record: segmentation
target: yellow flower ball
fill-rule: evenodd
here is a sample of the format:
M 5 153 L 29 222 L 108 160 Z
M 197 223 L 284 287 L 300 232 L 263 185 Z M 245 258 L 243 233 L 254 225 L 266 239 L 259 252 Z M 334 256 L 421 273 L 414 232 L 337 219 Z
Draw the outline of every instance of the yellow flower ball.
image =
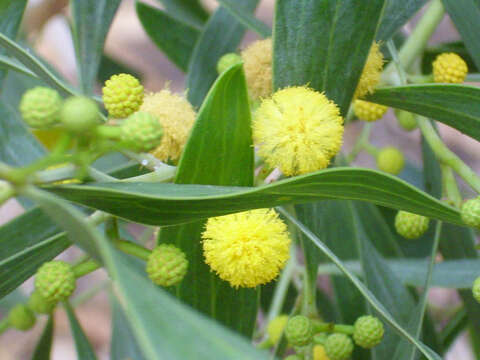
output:
M 436 57 L 433 63 L 433 71 L 434 81 L 437 83 L 463 83 L 468 72 L 468 67 L 465 61 L 458 55 L 454 53 L 442 53 Z
M 321 345 L 315 345 L 313 349 L 313 360 L 330 360 L 325 351 L 325 348 Z
M 384 61 L 383 54 L 381 53 L 379 45 L 377 43 L 373 43 L 360 78 L 356 89 L 354 94 L 354 98 L 360 98 L 370 93 L 373 93 L 380 80 L 381 74 L 383 67 Z
M 361 100 L 355 100 L 354 105 L 354 112 L 357 117 L 361 120 L 372 122 L 378 120 L 383 117 L 383 115 L 388 111 L 388 107 L 382 105 Z
M 156 157 L 162 161 L 166 161 L 170 160 L 176 162 L 180 157 L 196 118 L 196 113 L 190 103 L 182 96 L 171 93 L 167 88 L 159 92 L 146 94 L 142 105 L 140 111 L 149 113 L 157 117 L 163 127 L 163 136 L 160 145 L 150 152 Z
M 280 315 L 276 317 L 268 324 L 267 329 L 267 333 L 272 344 L 276 344 L 280 339 L 290 316 L 286 315 Z
M 270 96 L 272 92 L 272 38 L 267 38 L 267 39 L 255 41 L 241 53 L 244 63 L 244 69 L 249 93 L 252 99 L 264 98 Z
M 144 95 L 144 89 L 137 78 L 128 74 L 116 74 L 106 81 L 102 91 L 104 104 L 110 116 L 117 118 L 125 118 L 137 111 L 140 107 L 142 103 Z
M 220 278 L 228 282 L 234 287 L 248 287 L 252 288 L 269 282 L 277 277 L 280 271 L 284 266 L 289 257 L 290 238 L 285 224 L 273 209 L 258 209 L 229 215 L 211 218 L 207 222 L 205 230 L 202 235 L 203 243 L 203 249 L 205 260 L 212 270 L 216 272 Z
M 338 107 L 323 94 L 306 87 L 290 87 L 278 91 L 270 98 L 263 100 L 254 115 L 253 124 L 253 136 L 260 156 L 264 158 L 266 163 L 273 168 L 278 167 L 287 176 L 310 173 L 327 167 L 332 157 L 336 155 L 341 148 L 344 130 L 343 121 Z

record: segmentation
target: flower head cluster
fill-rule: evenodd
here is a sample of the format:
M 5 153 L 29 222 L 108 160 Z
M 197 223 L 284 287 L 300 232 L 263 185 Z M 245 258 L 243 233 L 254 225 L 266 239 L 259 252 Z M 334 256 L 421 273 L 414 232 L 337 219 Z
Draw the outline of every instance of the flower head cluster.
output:
M 105 107 L 111 116 L 115 118 L 125 118 L 137 111 L 143 102 L 144 90 L 138 79 L 128 74 L 116 74 L 106 81 L 102 90 L 103 92 L 103 99 Z
M 382 105 L 361 100 L 356 99 L 354 103 L 354 112 L 357 117 L 361 120 L 372 122 L 381 119 L 388 109 L 388 107 Z
M 259 40 L 253 43 L 241 53 L 244 63 L 244 69 L 249 93 L 252 99 L 264 98 L 270 96 L 272 92 L 272 38 L 261 40 Z
M 468 67 L 465 61 L 461 57 L 454 53 L 442 53 L 436 57 L 432 65 L 433 67 L 433 71 L 434 81 L 438 83 L 463 83 L 468 72 Z
M 206 263 L 224 280 L 228 281 L 233 287 L 255 287 L 275 279 L 285 264 L 289 256 L 290 238 L 285 224 L 274 210 L 268 209 L 258 209 L 229 215 L 211 218 L 207 222 L 205 230 L 202 235 L 203 241 L 203 249 Z
M 471 227 L 480 228 L 480 197 L 475 198 L 467 200 L 463 204 L 461 208 L 461 217 L 463 222 L 467 225 Z
M 33 128 L 47 128 L 59 122 L 60 118 L 60 112 L 63 101 L 61 97 L 57 91 L 51 88 L 38 86 L 28 90 L 22 96 L 19 107 L 20 112 L 26 124 Z
M 146 94 L 142 105 L 140 111 L 148 113 L 158 118 L 163 128 L 163 136 L 160 144 L 150 152 L 158 159 L 164 161 L 177 161 L 180 157 L 196 118 L 196 114 L 192 106 L 184 97 L 171 93 L 167 88 L 159 92 Z
M 399 211 L 395 218 L 395 226 L 397 233 L 407 239 L 416 239 L 423 235 L 428 229 L 429 223 L 429 218 L 413 213 L 405 211 Z
M 382 70 L 384 61 L 383 56 L 377 43 L 373 43 L 370 49 L 366 62 L 355 91 L 354 96 L 356 98 L 360 98 L 370 93 L 373 93 L 380 80 Z
M 188 261 L 184 252 L 183 252 L 178 248 L 171 244 L 160 244 L 149 255 L 146 265 L 146 271 L 149 277 L 155 284 L 166 287 L 178 284 L 186 275 L 188 267 Z
M 268 165 L 273 168 L 278 167 L 287 176 L 310 173 L 327 167 L 332 157 L 336 155 L 341 148 L 344 130 L 343 121 L 338 107 L 323 94 L 306 87 L 290 87 L 278 91 L 270 98 L 263 100 L 260 106 L 255 113 L 253 121 L 253 132 L 254 140 L 258 147 L 259 155 L 263 157 Z
M 76 277 L 71 265 L 62 261 L 51 261 L 43 264 L 37 271 L 35 281 L 35 291 L 38 291 L 45 300 L 49 302 L 55 302 L 62 301 L 70 297 L 76 286 Z

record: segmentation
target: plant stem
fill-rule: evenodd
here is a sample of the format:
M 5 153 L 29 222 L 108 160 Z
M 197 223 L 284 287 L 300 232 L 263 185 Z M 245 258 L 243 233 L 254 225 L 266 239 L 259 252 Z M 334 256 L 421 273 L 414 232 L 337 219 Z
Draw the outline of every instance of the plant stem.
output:
M 346 325 L 330 323 L 326 323 L 314 320 L 311 322 L 313 323 L 314 331 L 315 333 L 319 332 L 338 333 L 342 333 L 348 335 L 352 335 L 354 331 L 354 327 L 350 325 Z
M 117 248 L 125 253 L 132 255 L 141 259 L 145 261 L 147 261 L 151 251 L 139 245 L 129 241 L 121 240 L 115 240 L 114 243 Z
M 372 127 L 372 123 L 366 122 L 368 123 L 365 123 L 360 134 L 355 143 L 351 152 L 347 157 L 346 160 L 348 164 L 355 160 L 359 153 L 363 150 L 365 142 L 366 143 L 367 143 L 371 132 Z
M 161 167 L 159 167 L 155 170 L 149 173 L 141 175 L 134 177 L 118 180 L 116 181 L 127 182 L 154 182 L 158 183 L 163 182 L 167 182 L 173 179 L 175 176 L 177 168 L 173 166 L 161 163 L 164 165 Z
M 458 188 L 457 182 L 454 175 L 452 168 L 443 164 L 441 164 L 442 177 L 443 181 L 443 188 L 445 192 L 448 199 L 452 201 L 454 205 L 458 208 L 460 208 L 462 203 L 462 197 Z
M 122 131 L 120 126 L 101 125 L 96 128 L 96 134 L 101 137 L 105 138 L 114 139 L 118 139 L 122 136 Z
M 375 158 L 377 157 L 380 151 L 377 147 L 374 146 L 367 142 L 365 143 L 364 143 L 362 147 L 366 151 L 372 156 Z
M 76 277 L 77 278 L 79 278 L 92 272 L 100 268 L 99 264 L 93 260 L 89 260 L 82 262 L 74 266 L 73 265 L 73 270 Z

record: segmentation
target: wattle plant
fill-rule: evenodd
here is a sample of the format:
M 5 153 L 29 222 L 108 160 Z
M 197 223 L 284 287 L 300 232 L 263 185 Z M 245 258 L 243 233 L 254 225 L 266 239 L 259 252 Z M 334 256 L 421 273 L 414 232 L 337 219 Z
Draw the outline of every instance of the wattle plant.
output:
M 460 334 L 467 331 L 473 353 L 480 359 L 480 267 L 474 235 L 480 228 L 480 176 L 445 144 L 438 127 L 445 125 L 480 141 L 480 88 L 464 82 L 478 82 L 480 63 L 480 6 L 473 0 L 274 0 L 272 28 L 253 16 L 260 0 L 218 0 L 219 7 L 209 11 L 200 0 L 158 0 L 163 9 L 136 0 L 136 13 L 147 35 L 185 75 L 185 91 L 177 94 L 167 86 L 156 92 L 146 88 L 141 76 L 104 56 L 104 42 L 121 0 L 69 0 L 69 13 L 78 66 L 78 85 L 68 83 L 32 51 L 19 26 L 28 0 L 0 1 L 0 113 L 0 204 L 15 198 L 26 211 L 0 228 L 0 332 L 25 331 L 14 336 L 34 336 L 33 327 L 45 327 L 32 359 L 49 359 L 53 341 L 55 312 L 67 312 L 79 359 L 96 359 L 95 352 L 77 318 L 75 307 L 99 292 L 108 292 L 112 310 L 111 359 L 295 359 L 300 360 L 443 359 Z M 412 160 L 413 150 L 372 137 L 372 128 L 392 119 L 399 132 L 421 143 L 422 167 Z M 449 15 L 461 35 L 460 41 L 429 46 L 429 40 L 442 20 Z M 461 300 L 440 310 L 427 302 L 431 287 L 449 288 Z M 69 262 L 54 259 L 72 246 L 83 253 Z M 103 268 L 109 280 L 101 283 L 81 277 Z M 127 229 L 132 223 L 143 224 L 144 234 L 136 239 Z M 258 40 L 241 46 L 246 30 L 256 32 Z M 425 6 L 407 35 L 403 26 Z M 33 277 L 34 289 L 26 293 L 20 285 Z M 359 154 L 367 156 L 374 168 L 360 166 Z

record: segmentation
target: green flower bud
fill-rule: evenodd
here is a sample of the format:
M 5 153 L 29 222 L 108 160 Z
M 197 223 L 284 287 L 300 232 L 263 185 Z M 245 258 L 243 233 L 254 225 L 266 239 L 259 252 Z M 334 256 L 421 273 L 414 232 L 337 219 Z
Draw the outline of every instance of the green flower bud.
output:
M 47 301 L 56 303 L 56 302 L 65 300 L 72 294 L 76 286 L 76 278 L 73 270 L 70 264 L 62 261 L 51 261 L 44 264 L 38 269 L 35 280 L 35 288 Z
M 472 292 L 473 296 L 478 303 L 480 303 L 480 277 L 477 277 L 473 284 L 472 288 Z
M 28 90 L 22 96 L 19 107 L 20 112 L 24 120 L 30 127 L 42 129 L 43 128 L 47 128 L 55 124 L 59 121 L 59 115 L 62 104 L 62 99 L 57 91 L 46 87 L 35 87 Z
M 41 314 L 51 314 L 55 308 L 56 306 L 56 302 L 51 302 L 46 300 L 38 290 L 32 293 L 28 301 L 28 305 L 30 309 L 36 313 Z
M 161 142 L 163 134 L 163 128 L 159 120 L 154 116 L 145 112 L 137 112 L 127 118 L 123 123 L 121 129 L 121 139 L 127 143 L 138 151 L 147 152 L 157 147 Z
M 379 170 L 392 174 L 397 175 L 403 170 L 405 162 L 403 154 L 399 150 L 394 147 L 386 147 L 381 149 L 377 156 L 377 166 Z
M 227 53 L 220 58 L 217 64 L 217 70 L 218 74 L 222 73 L 232 66 L 242 62 L 243 61 L 241 56 L 235 53 Z
M 428 229 L 429 223 L 429 218 L 416 214 L 404 211 L 399 211 L 395 218 L 395 226 L 397 233 L 407 239 L 416 239 L 423 235 Z
M 467 225 L 471 227 L 480 228 L 480 197 L 476 197 L 478 198 L 468 200 L 464 202 L 461 208 L 461 217 L 463 222 Z
M 103 99 L 105 107 L 111 116 L 115 118 L 125 118 L 137 111 L 138 111 L 143 102 L 144 94 L 144 88 L 136 78 L 128 74 L 118 74 L 113 76 L 105 82 L 105 85 L 102 90 L 103 92 Z
M 154 249 L 149 256 L 146 265 L 146 271 L 152 282 L 158 285 L 166 287 L 178 284 L 183 279 L 187 272 L 188 266 L 188 261 L 184 253 L 178 248 L 170 244 L 161 244 Z
M 354 324 L 354 331 L 353 338 L 356 344 L 366 349 L 369 349 L 374 347 L 380 343 L 383 337 L 384 333 L 384 329 L 383 325 L 381 321 L 375 317 L 367 315 L 358 318 Z
M 99 109 L 96 102 L 86 97 L 77 96 L 71 97 L 66 100 L 63 105 L 60 112 L 60 120 L 67 130 L 77 133 L 82 133 L 90 130 L 99 124 Z
M 22 304 L 18 304 L 13 307 L 10 311 L 8 315 L 8 321 L 9 325 L 19 330 L 24 331 L 28 330 L 33 327 L 36 321 L 35 314 L 26 306 Z
M 398 123 L 403 129 L 407 131 L 411 131 L 415 130 L 418 126 L 415 117 L 412 113 L 406 111 L 400 110 L 395 110 L 395 112 L 397 119 Z
M 352 354 L 354 349 L 354 345 L 352 341 L 348 336 L 344 334 L 337 333 L 329 336 L 326 341 L 324 345 L 325 351 L 330 360 L 346 360 L 350 358 Z
M 301 315 L 297 315 L 289 319 L 285 331 L 285 335 L 287 339 L 292 345 L 297 346 L 304 346 L 310 343 L 312 339 L 313 335 L 313 325 L 310 319 L 305 316 Z
M 276 344 L 280 339 L 282 335 L 286 325 L 288 321 L 288 315 L 280 315 L 276 317 L 269 323 L 267 327 L 267 331 L 269 338 L 273 344 Z

